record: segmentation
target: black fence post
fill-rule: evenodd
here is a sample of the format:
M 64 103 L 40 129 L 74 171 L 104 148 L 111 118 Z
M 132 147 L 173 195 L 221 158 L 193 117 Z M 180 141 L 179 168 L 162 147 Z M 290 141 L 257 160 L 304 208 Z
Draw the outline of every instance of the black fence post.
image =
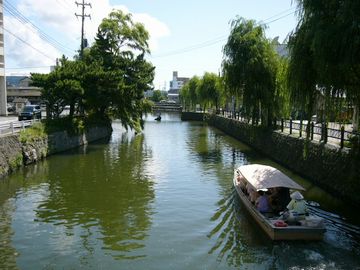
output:
M 284 120 L 282 117 L 281 122 L 281 132 L 285 131 L 284 130 Z
M 299 136 L 300 137 L 302 137 L 302 129 L 303 125 L 303 121 L 301 118 L 300 123 Z
M 290 134 L 292 134 L 292 119 L 290 119 Z
M 340 148 L 343 148 L 344 146 L 344 135 L 345 129 L 343 125 L 341 128 L 341 135 Z
M 311 122 L 311 126 L 310 135 L 312 141 L 314 137 L 314 122 Z

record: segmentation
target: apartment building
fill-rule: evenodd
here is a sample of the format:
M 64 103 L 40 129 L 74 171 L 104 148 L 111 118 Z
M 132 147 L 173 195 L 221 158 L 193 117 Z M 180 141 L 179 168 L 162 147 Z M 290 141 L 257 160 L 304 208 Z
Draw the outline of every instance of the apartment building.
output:
M 3 17 L 4 19 L 3 12 L 3 0 L 0 0 L 0 115 L 7 115 L 7 97 L 6 88 L 5 67 L 5 60 L 4 53 L 5 55 L 4 48 L 4 27 L 3 29 L 4 24 Z

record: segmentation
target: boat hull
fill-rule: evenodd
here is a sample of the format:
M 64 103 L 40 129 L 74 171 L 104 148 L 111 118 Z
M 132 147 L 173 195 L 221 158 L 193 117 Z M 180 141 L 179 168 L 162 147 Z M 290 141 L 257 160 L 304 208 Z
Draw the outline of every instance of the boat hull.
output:
M 234 177 L 233 182 L 238 195 L 244 205 L 256 222 L 263 230 L 272 240 L 322 240 L 325 230 L 323 226 L 316 227 L 302 226 L 297 226 L 277 227 L 273 224 L 278 220 L 276 219 L 270 219 L 261 214 L 256 208 L 250 201 L 245 193 L 241 189 L 236 180 L 236 177 Z

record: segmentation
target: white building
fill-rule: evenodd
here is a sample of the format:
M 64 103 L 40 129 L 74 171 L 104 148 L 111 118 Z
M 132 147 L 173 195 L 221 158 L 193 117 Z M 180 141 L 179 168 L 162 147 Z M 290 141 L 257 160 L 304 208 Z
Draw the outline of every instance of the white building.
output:
M 4 30 L 3 25 L 4 27 L 3 16 L 3 0 L 0 0 L 0 115 L 7 115 L 7 96 L 6 92 L 5 71 L 5 66 L 4 47 Z
M 177 71 L 173 71 L 173 78 L 171 82 L 170 80 L 170 89 L 168 92 L 168 98 L 169 100 L 173 100 L 177 102 L 179 102 L 179 92 L 182 87 L 185 83 L 189 81 L 189 78 L 182 77 L 178 77 L 178 73 Z

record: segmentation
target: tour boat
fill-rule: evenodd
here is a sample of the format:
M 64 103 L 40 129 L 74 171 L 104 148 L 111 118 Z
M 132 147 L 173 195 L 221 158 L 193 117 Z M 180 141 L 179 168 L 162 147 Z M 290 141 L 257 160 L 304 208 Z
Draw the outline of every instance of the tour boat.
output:
M 251 185 L 254 190 L 267 190 L 271 188 L 280 187 L 288 188 L 293 191 L 303 191 L 305 189 L 280 171 L 270 166 L 255 164 L 250 165 L 244 165 L 235 170 L 233 180 L 234 186 L 241 200 L 253 218 L 272 240 L 322 240 L 325 230 L 324 222 L 322 218 L 312 215 L 304 216 L 306 217 L 295 225 L 288 224 L 282 220 L 280 216 L 273 216 L 260 213 L 255 206 L 249 199 L 241 187 L 241 181 L 245 181 L 246 185 Z

